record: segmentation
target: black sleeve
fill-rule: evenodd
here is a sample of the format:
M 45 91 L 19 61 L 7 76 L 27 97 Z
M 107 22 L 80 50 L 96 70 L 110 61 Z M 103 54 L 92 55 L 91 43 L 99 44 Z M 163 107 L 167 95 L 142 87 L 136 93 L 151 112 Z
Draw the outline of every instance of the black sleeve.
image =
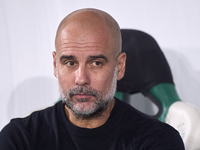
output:
M 4 127 L 0 133 L 0 150 L 23 150 L 30 149 L 27 147 L 29 147 L 27 143 L 30 138 L 26 132 L 22 127 L 15 123 L 11 121 L 9 124 Z
M 145 147 L 145 150 L 185 150 L 184 145 L 182 139 L 177 131 L 170 127 L 165 128 L 162 132 L 157 132 L 152 135 L 151 137 L 146 140 L 144 145 L 148 145 L 149 146 Z

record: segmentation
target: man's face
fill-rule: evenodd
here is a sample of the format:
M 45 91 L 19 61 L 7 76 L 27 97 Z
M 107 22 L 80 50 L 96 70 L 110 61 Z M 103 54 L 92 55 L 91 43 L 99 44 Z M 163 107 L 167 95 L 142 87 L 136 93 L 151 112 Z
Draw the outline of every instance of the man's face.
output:
M 81 30 L 81 32 L 74 30 L 70 27 L 63 29 L 59 36 L 56 48 L 57 48 L 57 52 L 53 54 L 54 58 L 54 75 L 58 78 L 61 97 L 68 107 L 79 117 L 84 117 L 82 118 L 90 117 L 96 115 L 103 110 L 107 108 L 107 104 L 110 102 L 114 95 L 116 87 L 117 75 L 116 51 L 115 51 L 113 43 L 109 34 L 102 32 L 90 32 L 90 30 Z

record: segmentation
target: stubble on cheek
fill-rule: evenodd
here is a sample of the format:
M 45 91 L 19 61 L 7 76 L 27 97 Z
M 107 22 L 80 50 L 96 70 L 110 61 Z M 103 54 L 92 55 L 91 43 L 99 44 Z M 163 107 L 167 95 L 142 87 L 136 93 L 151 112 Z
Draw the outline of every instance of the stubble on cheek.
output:
M 107 107 L 110 102 L 114 96 L 116 90 L 117 74 L 117 68 L 115 68 L 114 76 L 112 80 L 111 81 L 110 86 L 105 89 L 105 92 L 100 93 L 100 92 L 94 89 L 86 87 L 87 86 L 76 86 L 72 87 L 69 91 L 65 91 L 62 83 L 66 83 L 64 82 L 59 82 L 59 85 L 60 95 L 63 101 L 68 108 L 79 118 L 87 118 L 99 116 Z M 78 94 L 84 94 L 89 95 L 90 98 L 76 98 L 77 93 Z

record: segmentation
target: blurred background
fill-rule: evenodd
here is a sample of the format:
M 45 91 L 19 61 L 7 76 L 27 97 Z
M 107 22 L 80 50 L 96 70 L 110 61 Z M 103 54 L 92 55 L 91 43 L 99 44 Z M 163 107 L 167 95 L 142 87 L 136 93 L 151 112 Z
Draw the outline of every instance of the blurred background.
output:
M 35 110 L 41 109 L 45 107 L 53 105 L 57 101 L 59 97 L 57 81 L 53 74 L 53 70 L 52 51 L 54 51 L 54 40 L 57 28 L 61 20 L 68 14 L 77 9 L 84 8 L 95 8 L 103 10 L 112 15 L 117 21 L 121 28 L 135 29 L 143 31 L 153 36 L 156 40 L 164 53 L 171 68 L 176 88 L 181 99 L 194 105 L 200 108 L 200 0 L 176 0 L 172 1 L 156 0 L 144 0 L 140 1 L 132 0 L 103 0 L 99 1 L 91 0 L 36 0 L 0 0 L 0 91 L 0 130 L 9 122 L 11 118 L 24 116 Z M 149 113 L 154 106 L 144 97 L 140 94 L 136 94 L 131 97 L 130 103 L 145 113 Z

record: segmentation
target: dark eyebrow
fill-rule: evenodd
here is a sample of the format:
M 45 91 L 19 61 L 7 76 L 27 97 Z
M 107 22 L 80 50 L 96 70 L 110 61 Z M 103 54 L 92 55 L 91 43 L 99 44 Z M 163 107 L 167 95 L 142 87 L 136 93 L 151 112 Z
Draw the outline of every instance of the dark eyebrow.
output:
M 99 55 L 89 56 L 89 59 L 104 59 L 107 63 L 108 61 L 107 57 L 101 54 Z M 72 60 L 76 60 L 76 57 L 71 55 L 62 55 L 60 58 L 60 62 L 62 62 L 64 60 L 68 59 Z
M 72 59 L 70 60 L 75 59 L 76 59 L 76 57 L 71 55 L 67 56 L 69 55 L 63 55 L 60 57 L 60 61 L 61 63 L 63 59 Z
M 91 59 L 100 59 L 98 58 L 103 59 L 107 62 L 108 62 L 108 61 L 107 57 L 101 54 L 100 55 L 92 56 L 88 57 Z

